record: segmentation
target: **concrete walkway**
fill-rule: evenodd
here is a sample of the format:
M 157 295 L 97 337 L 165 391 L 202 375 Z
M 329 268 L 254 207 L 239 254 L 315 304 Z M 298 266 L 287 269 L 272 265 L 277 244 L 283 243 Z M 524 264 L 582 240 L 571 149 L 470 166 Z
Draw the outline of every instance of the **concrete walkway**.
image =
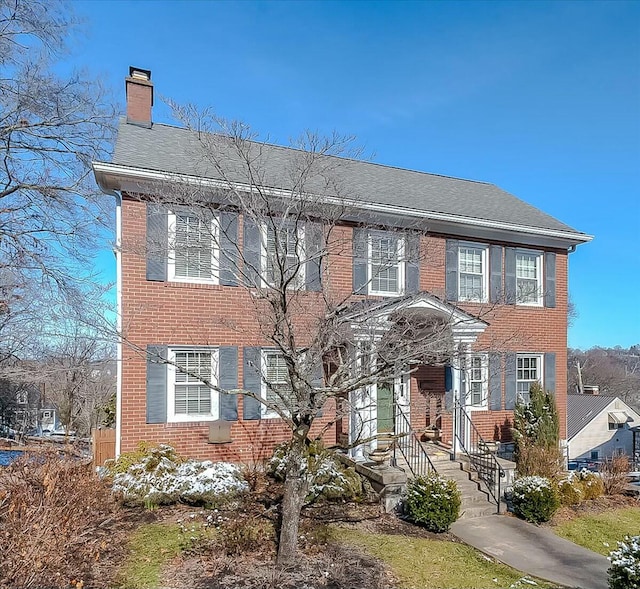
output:
M 608 585 L 607 580 L 607 571 L 609 564 L 607 558 L 559 537 L 548 530 L 527 523 L 514 517 L 502 515 L 493 515 L 482 517 L 458 520 L 451 528 L 451 532 L 464 542 L 508 565 L 525 573 L 568 587 L 584 589 L 606 589 Z

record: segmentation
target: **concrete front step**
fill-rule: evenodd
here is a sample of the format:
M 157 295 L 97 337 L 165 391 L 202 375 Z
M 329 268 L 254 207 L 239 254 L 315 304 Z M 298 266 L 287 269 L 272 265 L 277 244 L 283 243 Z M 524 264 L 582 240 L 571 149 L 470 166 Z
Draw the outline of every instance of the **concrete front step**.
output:
M 489 504 L 487 503 L 483 505 L 462 505 L 460 511 L 460 515 L 458 519 L 468 519 L 478 517 L 482 517 L 490 515 L 495 515 L 497 512 L 497 506 L 494 504 Z

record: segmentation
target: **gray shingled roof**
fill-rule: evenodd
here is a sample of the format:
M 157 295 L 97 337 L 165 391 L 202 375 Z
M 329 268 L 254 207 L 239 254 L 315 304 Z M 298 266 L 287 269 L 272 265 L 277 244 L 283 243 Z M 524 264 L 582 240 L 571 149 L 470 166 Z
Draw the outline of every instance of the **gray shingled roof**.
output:
M 326 160 L 333 174 L 347 193 L 369 202 L 409 208 L 427 212 L 440 213 L 546 229 L 579 233 L 574 229 L 492 184 L 454 178 L 349 159 L 327 156 Z M 159 171 L 219 179 L 218 174 L 205 166 L 200 157 L 196 133 L 182 128 L 156 123 L 150 129 L 130 124 L 121 119 L 113 160 L 114 164 Z M 303 157 L 303 152 L 291 148 L 255 143 L 256 152 L 261 150 L 265 178 L 262 184 L 274 188 L 286 188 L 287 170 L 297 158 Z M 246 177 L 221 138 L 220 149 L 228 158 L 232 177 L 236 165 L 237 182 L 246 182 Z
M 567 397 L 567 438 L 570 439 L 574 436 L 601 412 L 610 404 L 614 401 L 616 397 L 598 395 L 582 394 L 569 394 Z

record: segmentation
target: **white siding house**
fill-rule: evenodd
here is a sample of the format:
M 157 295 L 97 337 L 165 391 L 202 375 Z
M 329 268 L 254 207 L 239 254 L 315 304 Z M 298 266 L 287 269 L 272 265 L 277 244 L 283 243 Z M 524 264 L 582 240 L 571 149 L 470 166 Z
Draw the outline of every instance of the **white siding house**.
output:
M 578 460 L 582 459 L 593 460 L 603 459 L 622 452 L 632 458 L 634 453 L 633 442 L 633 432 L 631 428 L 640 425 L 640 415 L 620 398 L 597 395 L 584 395 L 569 394 L 567 398 L 568 446 L 568 460 Z

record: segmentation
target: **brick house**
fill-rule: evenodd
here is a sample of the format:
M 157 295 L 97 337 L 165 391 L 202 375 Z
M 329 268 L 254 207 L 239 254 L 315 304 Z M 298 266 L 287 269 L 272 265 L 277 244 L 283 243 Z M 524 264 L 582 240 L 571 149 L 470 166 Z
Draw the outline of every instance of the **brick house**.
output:
M 336 418 L 336 399 L 329 399 L 314 426 L 328 444 L 355 442 L 354 423 L 365 423 L 369 439 L 394 427 L 392 406 L 401 406 L 414 431 L 436 424 L 447 442 L 466 434 L 453 429 L 451 406 L 460 402 L 484 439 L 509 441 L 512 412 L 519 396 L 526 398 L 531 383 L 538 380 L 555 393 L 561 420 L 561 437 L 566 439 L 567 255 L 590 238 L 491 184 L 428 174 L 348 159 L 340 162 L 341 181 L 365 196 L 356 207 L 362 214 L 341 220 L 332 231 L 351 246 L 327 253 L 332 262 L 326 279 L 333 294 L 355 301 L 345 317 L 356 325 L 361 317 L 357 301 L 370 300 L 366 310 L 384 321 L 405 312 L 446 319 L 456 357 L 447 363 L 417 364 L 388 386 L 374 385 L 367 388 L 368 406 L 354 400 L 347 414 Z M 234 271 L 229 246 L 245 248 L 244 266 L 253 255 L 248 248 L 256 239 L 256 228 L 239 212 L 222 206 L 212 222 L 226 229 L 216 248 L 206 239 L 198 259 L 206 258 L 205 271 L 193 268 L 193 257 L 179 250 L 187 241 L 166 245 L 179 223 L 184 239 L 194 239 L 200 225 L 183 207 L 162 206 L 152 197 L 171 183 L 197 179 L 210 186 L 215 200 L 216 171 L 201 171 L 190 150 L 196 138 L 191 130 L 152 122 L 153 88 L 150 72 L 133 68 L 126 79 L 127 115 L 121 120 L 112 163 L 94 162 L 95 177 L 103 192 L 117 196 L 117 293 L 120 325 L 128 342 L 119 346 L 117 413 L 117 454 L 133 449 L 139 440 L 168 442 L 191 457 L 249 462 L 269 453 L 274 444 L 289 437 L 288 425 L 250 396 L 219 393 L 180 373 L 179 366 L 196 366 L 213 376 L 221 389 L 250 391 L 268 398 L 256 366 L 277 372 L 280 360 L 262 340 L 252 308 L 251 292 Z M 314 296 L 320 280 L 319 268 L 310 261 L 296 279 L 296 287 Z M 261 144 L 268 166 L 282 167 L 294 150 Z M 349 449 L 355 457 L 364 455 L 376 439 Z M 158 253 L 148 245 L 154 240 L 166 243 Z M 313 248 L 313 231 L 305 233 L 306 248 Z M 428 252 L 425 256 L 410 256 L 411 251 Z M 209 312 L 219 320 L 207 320 Z

